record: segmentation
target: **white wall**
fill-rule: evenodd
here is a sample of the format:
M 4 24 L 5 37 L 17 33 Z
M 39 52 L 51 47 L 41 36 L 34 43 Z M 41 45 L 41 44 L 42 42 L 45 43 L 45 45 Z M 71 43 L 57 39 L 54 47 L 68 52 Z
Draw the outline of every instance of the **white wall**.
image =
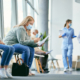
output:
M 58 54 L 61 54 L 61 45 L 62 39 L 60 39 L 58 38 L 59 30 L 63 28 L 65 23 L 67 19 L 72 19 L 73 14 L 72 11 L 73 7 L 72 9 L 73 5 L 73 1 L 71 0 L 52 0 L 51 4 L 52 2 L 51 7 L 51 19 L 52 17 L 51 22 L 51 41 L 50 46 L 51 44 L 51 49 L 53 49 L 53 52 L 52 53 L 54 57 Z
M 73 27 L 75 31 L 75 35 L 77 35 L 79 33 L 80 29 L 80 3 L 77 3 L 73 0 Z M 80 45 L 77 40 L 77 38 L 73 40 L 74 44 L 74 48 L 73 53 L 75 55 L 80 55 Z

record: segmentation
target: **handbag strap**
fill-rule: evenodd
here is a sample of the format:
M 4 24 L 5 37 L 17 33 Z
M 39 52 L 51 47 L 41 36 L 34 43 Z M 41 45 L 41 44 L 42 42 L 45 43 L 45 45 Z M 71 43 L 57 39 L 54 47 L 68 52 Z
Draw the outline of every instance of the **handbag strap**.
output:
M 22 58 L 18 58 L 20 59 L 17 59 L 16 63 L 18 63 L 19 60 L 19 65 L 21 65 L 20 60 L 21 60 L 23 64 L 24 62 Z
M 19 60 L 19 65 L 21 65 L 20 60 L 21 60 L 23 64 L 24 62 L 22 58 L 18 58 L 16 62 L 17 64 Z M 30 67 L 28 65 L 25 66 Z

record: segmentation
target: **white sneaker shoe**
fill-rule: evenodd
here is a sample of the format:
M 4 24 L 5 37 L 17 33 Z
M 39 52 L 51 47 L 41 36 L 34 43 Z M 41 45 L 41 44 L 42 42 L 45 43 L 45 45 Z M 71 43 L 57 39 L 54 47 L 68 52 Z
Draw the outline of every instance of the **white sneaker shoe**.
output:
M 64 72 L 70 71 L 68 69 L 64 69 Z
M 9 78 L 13 78 L 13 76 L 7 71 L 9 70 L 5 70 L 6 74 L 8 77 Z
M 4 68 L 1 68 L 0 73 L 0 77 L 3 78 L 9 78 L 7 76 Z
M 72 72 L 74 70 L 71 68 L 69 68 L 69 71 Z

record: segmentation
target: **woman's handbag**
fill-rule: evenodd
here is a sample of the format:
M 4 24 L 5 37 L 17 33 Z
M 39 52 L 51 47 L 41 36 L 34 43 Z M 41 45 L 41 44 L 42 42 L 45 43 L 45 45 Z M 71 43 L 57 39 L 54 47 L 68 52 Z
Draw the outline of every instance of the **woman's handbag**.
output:
M 24 63 L 23 59 L 19 58 L 16 63 L 13 63 L 12 68 L 12 75 L 15 76 L 28 76 L 29 72 L 29 67 Z M 20 61 L 21 59 L 22 63 L 21 65 Z M 19 63 L 18 64 L 18 62 L 19 62 Z

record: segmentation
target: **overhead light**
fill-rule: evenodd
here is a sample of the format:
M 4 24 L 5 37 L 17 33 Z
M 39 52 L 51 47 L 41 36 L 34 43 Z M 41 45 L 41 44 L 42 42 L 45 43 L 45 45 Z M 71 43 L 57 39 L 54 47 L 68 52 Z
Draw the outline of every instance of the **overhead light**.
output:
M 80 3 L 80 0 L 75 0 L 75 2 Z

